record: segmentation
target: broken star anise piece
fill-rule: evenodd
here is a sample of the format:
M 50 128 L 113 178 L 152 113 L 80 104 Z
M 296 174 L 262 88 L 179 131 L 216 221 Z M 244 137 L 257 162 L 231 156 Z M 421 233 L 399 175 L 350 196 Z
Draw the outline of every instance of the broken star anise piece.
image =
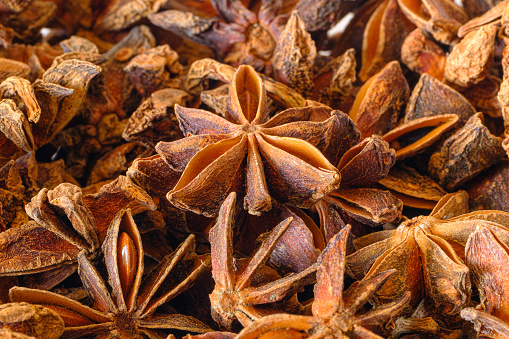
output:
M 420 74 L 425 73 L 439 80 L 443 79 L 445 63 L 446 63 L 446 55 L 442 48 L 426 35 L 422 29 L 417 28 L 407 36 L 401 47 L 401 60 L 409 69 Z
M 507 234 L 501 234 L 488 227 L 479 225 L 475 231 L 470 236 L 465 248 L 466 261 L 472 273 L 473 279 L 479 290 L 481 303 L 475 308 L 466 308 L 461 311 L 461 317 L 474 323 L 475 328 L 478 332 L 478 338 L 507 338 L 509 334 L 509 320 L 508 289 L 509 283 L 508 279 L 509 255 L 509 251 L 507 239 Z
M 407 17 L 411 21 L 418 27 L 428 32 L 439 42 L 450 45 L 454 44 L 458 40 L 457 33 L 461 25 L 467 21 L 468 17 L 463 8 L 459 6 L 452 0 L 442 0 L 438 1 L 430 0 L 397 0 L 401 10 Z
M 403 74 L 398 61 L 392 61 L 386 65 L 376 74 L 367 80 L 360 89 L 350 110 L 349 114 L 352 119 L 361 133 L 362 138 L 368 137 L 374 134 L 383 134 L 391 130 L 398 119 L 398 115 L 406 103 L 410 94 L 410 90 L 407 82 Z
M 440 199 L 447 194 L 443 189 L 443 188 L 427 176 L 422 175 L 416 171 L 416 170 L 401 163 L 397 163 L 384 178 L 379 181 L 379 184 L 388 189 L 394 196 L 402 201 L 405 206 L 424 209 L 432 210 Z
M 493 165 L 504 157 L 505 153 L 502 147 L 502 139 L 492 134 L 484 124 L 484 117 L 482 113 L 477 113 L 468 119 L 464 126 L 452 135 L 431 155 L 428 166 L 428 171 L 431 177 L 447 190 L 454 190 L 464 183 L 476 176 L 482 171 Z
M 267 338 L 368 338 L 378 339 L 383 338 L 371 331 L 389 321 L 404 308 L 409 298 L 409 293 L 405 293 L 399 300 L 373 309 L 364 313 L 359 312 L 377 290 L 390 276 L 394 274 L 395 270 L 386 271 L 364 280 L 356 282 L 347 290 L 343 292 L 345 267 L 346 245 L 350 228 L 346 227 L 339 232 L 331 241 L 318 260 L 317 282 L 314 289 L 315 297 L 312 306 L 312 316 L 304 316 L 285 314 L 278 314 L 267 316 L 243 329 L 236 339 Z
M 17 333 L 22 334 L 39 339 L 59 339 L 63 332 L 64 323 L 61 317 L 53 310 L 43 307 L 22 302 L 23 303 L 7 303 L 0 305 L 0 329 L 11 330 Z M 0 332 L 0 337 L 7 339 L 10 337 Z
M 144 253 L 140 234 L 129 209 L 124 209 L 117 214 L 110 225 L 106 239 L 103 245 L 104 259 L 108 274 L 109 289 L 98 271 L 82 251 L 78 256 L 79 272 L 83 283 L 93 303 L 91 308 L 76 301 L 52 292 L 20 287 L 15 287 L 10 290 L 10 296 L 13 301 L 23 301 L 42 305 L 53 310 L 63 318 L 65 325 L 63 337 L 70 338 L 103 338 L 107 336 L 129 339 L 147 338 L 162 338 L 166 335 L 164 330 L 181 330 L 201 333 L 210 331 L 210 328 L 194 318 L 176 313 L 170 314 L 157 314 L 156 309 L 188 288 L 209 263 L 208 256 L 199 257 L 194 254 L 194 237 L 190 236 L 177 250 L 163 258 L 160 263 L 144 277 Z
M 460 125 L 462 125 L 476 112 L 473 106 L 459 93 L 450 87 L 430 75 L 423 73 L 414 88 L 406 106 L 404 121 L 406 123 L 415 119 L 437 115 L 448 114 L 458 114 Z
M 439 115 L 412 120 L 393 129 L 382 137 L 388 142 L 392 148 L 396 150 L 396 159 L 401 160 L 423 152 L 437 141 L 448 131 L 457 124 L 459 117 L 454 114 L 443 114 Z
M 290 225 L 291 217 L 285 220 L 277 225 L 265 239 L 257 250 L 248 258 L 244 260 L 235 260 L 233 256 L 233 238 L 234 210 L 236 195 L 233 191 L 223 203 L 216 224 L 210 231 L 211 254 L 212 260 L 212 271 L 215 282 L 215 289 L 210 295 L 212 315 L 215 321 L 223 328 L 232 330 L 237 319 L 244 327 L 266 315 L 286 311 L 300 311 L 300 305 L 296 300 L 294 296 L 297 291 L 312 283 L 315 278 L 316 266 L 314 265 L 296 274 L 289 274 L 282 278 L 265 264 L 269 259 L 279 240 Z
M 340 176 L 338 171 L 326 158 L 315 145 L 324 148 L 328 147 L 331 131 L 338 118 L 334 115 L 322 122 L 299 121 L 308 119 L 313 110 L 305 107 L 286 110 L 269 119 L 266 107 L 266 93 L 262 80 L 251 66 L 241 66 L 235 74 L 230 85 L 230 95 L 225 119 L 207 111 L 176 106 L 175 112 L 179 120 L 180 126 L 187 137 L 170 143 L 161 142 L 156 145 L 156 150 L 173 169 L 184 172 L 177 184 L 167 195 L 168 200 L 178 207 L 208 216 L 214 216 L 229 192 L 238 191 L 244 198 L 244 207 L 252 214 L 259 214 L 270 209 L 272 199 L 306 208 L 339 186 Z
M 404 222 L 397 229 L 378 232 L 356 239 L 354 245 L 358 251 L 347 258 L 348 274 L 358 279 L 371 277 L 389 269 L 398 269 L 377 292 L 374 299 L 377 304 L 393 301 L 408 291 L 412 292 L 411 305 L 416 305 L 425 297 L 444 314 L 457 314 L 469 299 L 471 291 L 468 267 L 464 263 L 464 247 L 469 236 L 480 223 L 500 234 L 509 237 L 509 213 L 489 210 L 468 213 L 468 195 L 463 191 L 443 197 L 429 216 L 419 216 Z

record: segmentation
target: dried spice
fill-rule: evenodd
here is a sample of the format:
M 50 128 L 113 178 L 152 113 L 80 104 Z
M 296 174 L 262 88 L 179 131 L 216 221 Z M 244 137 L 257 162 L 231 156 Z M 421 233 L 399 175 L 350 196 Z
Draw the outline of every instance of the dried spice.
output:
M 445 44 L 454 44 L 458 30 L 462 24 L 468 20 L 468 16 L 460 6 L 450 0 L 399 0 L 398 3 L 402 11 L 407 17 L 411 21 L 418 27 L 428 32 L 438 41 Z
M 341 184 L 339 188 L 331 192 L 312 207 L 319 215 L 322 232 L 324 233 L 326 240 L 330 240 L 339 230 L 349 224 L 353 225 L 353 236 L 363 235 L 364 231 L 360 227 L 359 223 L 373 227 L 397 220 L 401 217 L 402 203 L 388 191 L 373 187 L 378 181 L 385 177 L 396 160 L 394 152 L 387 143 L 377 136 L 373 136 L 365 139 L 360 143 L 354 146 L 343 154 L 337 165 L 341 175 Z
M 447 190 L 453 190 L 463 183 L 469 180 L 478 174 L 483 170 L 501 160 L 504 155 L 504 151 L 502 147 L 502 139 L 491 134 L 487 128 L 483 124 L 483 114 L 477 113 L 469 119 L 465 125 L 444 142 L 442 146 L 431 156 L 428 168 L 430 175 Z
M 306 214 L 303 210 L 292 206 L 278 204 L 274 204 L 271 210 L 263 213 L 259 216 L 251 215 L 247 213 L 240 213 L 239 220 L 245 215 L 244 220 L 239 227 L 239 231 L 234 242 L 235 243 L 234 250 L 238 252 L 244 256 L 248 256 L 255 251 L 260 244 L 265 240 L 273 229 L 279 224 L 287 219 L 291 220 L 288 227 L 278 240 L 270 256 L 268 263 L 271 267 L 277 270 L 279 274 L 283 275 L 291 273 L 299 273 L 307 269 L 315 263 L 320 253 L 325 247 L 325 240 L 320 230 L 311 217 Z
M 407 318 L 401 317 L 395 323 L 396 327 L 393 331 L 391 338 L 398 339 L 423 338 L 430 337 L 444 339 L 459 339 L 463 337 L 463 334 L 461 330 L 449 330 L 441 326 L 431 317 L 420 318 L 412 317 Z
M 501 210 L 509 212 L 509 204 L 508 190 L 507 186 L 509 182 L 509 164 L 507 160 L 505 160 L 491 168 L 481 176 L 478 177 L 469 182 L 467 189 L 470 198 L 469 203 L 471 210 L 485 210 L 489 209 L 494 210 Z
M 68 183 L 60 184 L 54 190 L 42 189 L 26 207 L 27 214 L 36 221 L 30 221 L 15 229 L 12 228 L 0 234 L 2 269 L 1 275 L 10 275 L 31 274 L 41 272 L 39 278 L 34 283 L 37 287 L 47 289 L 51 288 L 75 272 L 77 258 L 79 253 L 94 259 L 99 255 L 98 250 L 106 235 L 107 229 L 114 215 L 124 207 L 131 208 L 134 215 L 155 209 L 153 202 L 140 188 L 134 185 L 126 177 L 121 177 L 108 185 L 105 185 L 97 194 L 83 196 L 80 188 Z
M 419 173 L 416 170 L 401 163 L 397 163 L 389 172 L 386 176 L 379 181 L 382 186 L 390 190 L 391 194 L 402 201 L 405 206 L 432 210 L 441 198 L 447 194 L 443 189 L 443 188 L 430 178 Z
M 335 109 L 347 111 L 346 107 L 343 107 L 344 104 L 349 105 L 354 95 L 354 84 L 356 80 L 356 74 L 355 69 L 357 64 L 355 58 L 355 49 L 349 49 L 341 55 L 335 58 L 325 65 L 314 77 L 314 86 L 312 96 L 313 100 L 323 103 Z
M 378 7 L 371 16 L 366 25 L 364 32 L 362 52 L 362 66 L 359 72 L 359 79 L 364 82 L 377 73 L 389 62 L 400 59 L 403 42 L 407 36 L 415 27 L 403 14 L 400 9 L 396 0 L 384 0 Z
M 389 269 L 397 270 L 375 294 L 374 301 L 376 305 L 394 301 L 408 291 L 411 291 L 411 305 L 417 305 L 424 297 L 443 314 L 457 314 L 470 299 L 471 287 L 468 268 L 464 262 L 464 248 L 468 238 L 475 230 L 478 224 L 482 224 L 508 237 L 508 213 L 500 211 L 479 211 L 468 213 L 468 196 L 464 191 L 454 194 L 448 194 L 441 199 L 429 216 L 419 216 L 404 222 L 396 229 L 370 234 L 355 240 L 356 252 L 347 257 L 348 274 L 358 279 L 372 277 Z
M 79 272 L 84 285 L 93 301 L 93 307 L 89 307 L 73 300 L 52 292 L 16 287 L 10 290 L 11 300 L 29 302 L 42 305 L 53 310 L 63 318 L 65 324 L 64 337 L 80 338 L 79 337 L 98 338 L 107 334 L 127 338 L 139 338 L 142 334 L 151 337 L 159 337 L 164 334 L 164 330 L 181 330 L 201 333 L 211 331 L 208 327 L 194 318 L 179 314 L 156 314 L 157 308 L 185 290 L 206 267 L 208 258 L 193 255 L 193 237 L 191 236 L 174 252 L 166 257 L 142 279 L 144 268 L 143 259 L 144 255 L 140 234 L 128 208 L 119 212 L 113 219 L 103 246 L 105 264 L 108 272 L 108 282 L 111 288 L 111 293 L 97 270 L 82 252 L 78 256 Z
M 229 83 L 232 81 L 236 69 L 226 64 L 222 64 L 212 59 L 202 59 L 192 64 L 184 80 L 184 87 L 188 93 L 198 95 L 203 89 L 203 84 L 209 80 L 218 80 Z M 261 75 L 268 96 L 283 107 L 287 108 L 304 106 L 307 102 L 305 98 L 296 91 L 287 86 L 268 77 Z
M 479 289 L 481 304 L 476 308 L 466 308 L 461 311 L 461 316 L 465 319 L 473 322 L 479 338 L 503 338 L 509 334 L 508 315 L 506 292 L 507 278 L 506 270 L 509 257 L 506 234 L 501 234 L 491 227 L 483 225 L 479 225 L 471 235 L 465 247 L 465 254 L 467 263 L 471 269 L 474 281 Z
M 65 172 L 65 165 L 62 159 L 51 163 L 37 163 L 34 152 L 31 152 L 15 160 L 11 160 L 0 169 L 0 203 L 2 204 L 4 211 L 1 217 L 5 228 L 16 228 L 28 221 L 28 217 L 25 211 L 24 207 L 39 190 L 43 188 L 52 189 L 63 182 L 70 182 L 76 184 L 78 183 Z
M 136 141 L 152 148 L 160 141 L 171 141 L 181 137 L 182 133 L 178 127 L 178 119 L 172 114 L 174 105 L 177 104 L 184 107 L 186 103 L 192 97 L 182 90 L 169 88 L 156 91 L 140 105 L 128 120 L 122 134 L 123 138 L 128 141 Z
M 443 79 L 446 60 L 445 52 L 431 39 L 427 36 L 423 30 L 418 28 L 411 32 L 405 39 L 401 47 L 401 60 L 409 69 L 420 74 L 425 73 L 439 80 Z
M 408 122 L 415 119 L 431 116 L 445 114 L 457 114 L 459 118 L 460 124 L 463 124 L 476 112 L 472 105 L 459 93 L 450 87 L 442 83 L 442 82 L 427 74 L 422 74 L 418 82 L 415 86 L 409 99 L 406 107 L 404 121 Z
M 314 86 L 312 76 L 312 66 L 315 60 L 317 54 L 314 41 L 306 30 L 304 24 L 295 10 L 291 15 L 285 27 L 281 33 L 279 40 L 275 47 L 273 65 L 276 79 L 296 89 L 301 93 L 309 93 Z
M 236 65 L 244 63 L 250 64 L 259 69 L 263 69 L 266 63 L 272 56 L 278 37 L 285 24 L 284 18 L 280 16 L 281 3 L 264 2 L 257 15 L 249 9 L 240 1 L 211 1 L 216 17 L 202 17 L 189 11 L 170 10 L 150 15 L 149 18 L 153 24 L 176 33 L 181 36 L 206 45 L 214 49 L 217 53 Z M 261 44 L 262 39 L 266 42 Z
M 100 72 L 100 68 L 90 63 L 76 60 L 68 60 L 47 70 L 44 74 L 41 81 L 36 82 L 33 86 L 24 79 L 12 77 L 2 83 L 4 99 L 0 102 L 1 112 L 0 118 L 3 122 L 2 135 L 0 135 L 0 143 L 5 145 L 0 152 L 0 163 L 4 163 L 12 157 L 34 150 L 50 141 L 54 136 L 64 128 L 77 113 L 86 93 L 89 81 Z
M 458 44 L 454 46 L 446 61 L 444 72 L 444 76 L 447 81 L 461 87 L 468 87 L 483 80 L 487 74 L 493 62 L 494 54 L 494 42 L 497 31 L 496 27 L 492 26 L 484 26 L 478 30 L 468 33 Z M 483 46 L 483 48 L 474 48 L 477 46 Z
M 236 338 L 242 339 L 255 338 L 302 337 L 300 338 L 313 337 L 322 338 L 326 337 L 371 338 L 382 338 L 369 330 L 381 326 L 403 310 L 409 298 L 408 292 L 397 301 L 358 315 L 357 313 L 379 287 L 393 274 L 394 270 L 382 272 L 374 277 L 354 283 L 348 290 L 344 291 L 343 277 L 345 272 L 346 244 L 349 231 L 349 226 L 339 232 L 331 241 L 318 260 L 317 282 L 314 291 L 315 296 L 312 306 L 313 316 L 303 316 L 284 314 L 279 314 L 267 316 L 243 329 Z
M 132 58 L 124 68 L 124 70 L 128 75 L 139 93 L 144 96 L 148 96 L 158 89 L 169 88 L 180 88 L 180 79 L 177 78 L 183 70 L 183 66 L 178 61 L 179 57 L 177 52 L 173 51 L 168 45 L 161 45 L 145 51 Z
M 56 300 L 72 307 L 57 308 L 68 323 L 65 337 L 176 338 L 233 338 L 247 325 L 247 335 L 262 337 L 474 338 L 479 337 L 506 337 L 507 323 L 501 311 L 506 303 L 504 292 L 490 293 L 504 283 L 503 262 L 488 254 L 495 250 L 502 255 L 508 245 L 507 160 L 509 152 L 509 8 L 504 0 L 384 0 L 352 1 L 330 0 L 102 0 L 0 0 L 0 302 L 9 302 L 9 295 L 39 295 L 46 304 Z M 0 337 L 33 338 L 37 334 L 0 327 Z M 318 276 L 313 303 L 312 290 L 317 268 Z
M 483 80 L 464 91 L 462 93 L 467 100 L 475 107 L 476 111 L 482 112 L 487 115 L 493 118 L 497 118 L 502 117 L 502 105 L 498 99 L 498 95 L 501 86 L 502 80 L 499 78 L 488 74 Z
M 393 129 L 382 137 L 389 143 L 391 147 L 396 150 L 396 159 L 401 160 L 415 155 L 424 151 L 436 142 L 448 131 L 455 126 L 458 120 L 458 116 L 453 114 L 444 114 L 412 120 Z
M 334 123 L 334 116 L 322 123 L 299 122 L 309 117 L 310 111 L 304 108 L 300 111 L 304 117 L 299 117 L 299 110 L 290 110 L 281 112 L 269 120 L 265 109 L 266 99 L 265 89 L 261 79 L 251 67 L 242 66 L 235 74 L 230 86 L 230 95 L 226 120 L 208 111 L 177 107 L 176 112 L 182 131 L 189 137 L 170 143 L 158 143 L 156 150 L 172 168 L 178 171 L 184 171 L 178 183 L 168 194 L 168 199 L 177 206 L 207 216 L 214 216 L 228 193 L 234 190 L 245 191 L 244 206 L 250 213 L 255 214 L 270 209 L 272 196 L 277 200 L 303 206 L 308 206 L 325 195 L 339 184 L 340 177 L 336 169 L 321 153 L 316 147 L 306 141 L 314 138 L 315 145 L 328 137 L 329 125 Z M 209 196 L 209 201 L 203 201 L 202 195 Z M 302 181 L 297 184 L 296 178 Z M 286 164 L 294 164 L 288 168 Z
M 282 278 L 275 272 L 264 266 L 275 247 L 277 242 L 290 225 L 291 219 L 286 219 L 274 228 L 266 238 L 255 253 L 245 260 L 234 260 L 233 253 L 233 234 L 235 193 L 231 193 L 222 205 L 216 224 L 210 231 L 212 270 L 215 282 L 215 289 L 210 295 L 212 316 L 221 327 L 230 330 L 234 328 L 234 321 L 238 320 L 244 327 L 266 315 L 286 311 L 299 312 L 301 307 L 293 294 L 314 281 L 317 267 L 313 266 L 297 274 L 291 274 Z
M 64 323 L 61 317 L 53 310 L 43 307 L 22 302 L 20 303 L 8 303 L 0 305 L 0 329 L 11 330 L 15 332 L 40 339 L 58 339 L 64 331 Z
M 362 138 L 368 137 L 374 134 L 383 134 L 391 130 L 398 119 L 399 114 L 407 101 L 410 93 L 409 87 L 405 78 L 397 61 L 393 61 L 388 64 L 378 73 L 372 77 L 361 87 L 351 108 L 349 114 L 352 119 L 361 133 Z

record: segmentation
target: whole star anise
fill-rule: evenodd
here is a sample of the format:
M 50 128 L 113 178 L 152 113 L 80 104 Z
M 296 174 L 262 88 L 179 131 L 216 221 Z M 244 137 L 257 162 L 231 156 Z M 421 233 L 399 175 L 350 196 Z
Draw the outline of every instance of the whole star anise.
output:
M 236 195 L 233 191 L 223 203 L 216 224 L 210 231 L 212 271 L 215 282 L 215 289 L 210 295 L 212 315 L 215 321 L 222 327 L 231 330 L 234 326 L 236 320 L 245 326 L 267 314 L 276 313 L 286 310 L 300 311 L 300 305 L 295 299 L 291 299 L 298 290 L 313 282 L 315 278 L 316 265 L 313 265 L 299 273 L 287 275 L 281 278 L 278 274 L 265 265 L 279 240 L 291 223 L 291 218 L 287 218 L 273 229 L 260 246 L 250 257 L 244 260 L 236 260 L 233 256 L 233 234 L 235 202 Z
M 443 314 L 457 314 L 469 299 L 471 291 L 470 287 L 469 270 L 464 261 L 464 248 L 470 234 L 476 229 L 477 225 L 481 224 L 509 237 L 509 213 L 498 211 L 479 211 L 468 213 L 468 195 L 463 191 L 443 197 L 429 216 L 419 216 L 404 222 L 396 229 L 378 232 L 356 239 L 354 243 L 357 251 L 347 258 L 348 271 L 350 275 L 359 279 L 373 276 L 389 269 L 398 269 L 377 292 L 374 300 L 378 303 L 393 301 L 407 291 L 412 293 L 411 305 L 417 304 L 425 297 Z
M 117 214 L 109 227 L 106 239 L 102 247 L 108 275 L 109 289 L 99 272 L 82 251 L 78 256 L 79 272 L 84 286 L 93 302 L 93 306 L 89 307 L 67 297 L 51 292 L 14 286 L 10 291 L 11 300 L 23 301 L 42 305 L 57 312 L 65 322 L 64 338 L 103 338 L 107 336 L 126 339 L 161 338 L 167 336 L 163 330 L 181 330 L 201 333 L 210 331 L 210 328 L 194 318 L 176 313 L 155 313 L 158 307 L 167 302 L 188 288 L 209 263 L 208 256 L 199 257 L 193 254 L 194 239 L 192 235 L 171 254 L 163 258 L 161 262 L 144 277 L 144 252 L 140 234 L 129 209 L 124 209 Z
M 281 112 L 270 119 L 266 107 L 266 93 L 261 77 L 249 66 L 241 66 L 236 72 L 230 85 L 230 95 L 225 115 L 226 119 L 207 111 L 176 106 L 175 112 L 179 120 L 181 128 L 188 137 L 169 143 L 161 142 L 156 145 L 156 150 L 174 170 L 183 171 L 181 178 L 173 189 L 166 196 L 175 206 L 208 216 L 214 216 L 229 192 L 236 191 L 244 198 L 244 207 L 252 214 L 257 214 L 270 209 L 272 199 L 306 208 L 339 186 L 340 176 L 338 171 L 317 148 L 327 149 L 331 143 L 332 126 L 338 122 L 335 115 L 322 122 L 298 121 L 308 119 L 314 107 L 294 108 Z
M 238 334 L 237 339 L 264 338 L 369 338 L 377 339 L 381 337 L 369 330 L 384 324 L 403 309 L 411 294 L 407 292 L 396 301 L 368 311 L 364 313 L 360 311 L 376 291 L 396 270 L 389 270 L 355 283 L 347 290 L 343 292 L 346 251 L 346 245 L 350 229 L 349 225 L 334 236 L 318 260 L 317 282 L 314 291 L 315 296 L 312 306 L 312 316 L 304 316 L 284 314 L 278 314 L 267 316 L 248 326 Z

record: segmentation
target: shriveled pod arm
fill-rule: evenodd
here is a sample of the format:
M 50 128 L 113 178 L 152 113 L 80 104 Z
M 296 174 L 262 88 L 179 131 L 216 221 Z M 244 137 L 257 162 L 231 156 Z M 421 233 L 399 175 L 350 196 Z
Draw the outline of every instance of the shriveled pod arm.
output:
M 338 171 L 325 157 L 320 151 L 305 141 L 298 139 L 257 134 L 256 137 L 259 149 L 262 156 L 266 161 L 264 165 L 268 185 L 271 190 L 271 195 L 278 197 L 278 201 L 288 202 L 303 207 L 309 207 L 312 203 L 321 198 L 339 186 L 340 178 Z

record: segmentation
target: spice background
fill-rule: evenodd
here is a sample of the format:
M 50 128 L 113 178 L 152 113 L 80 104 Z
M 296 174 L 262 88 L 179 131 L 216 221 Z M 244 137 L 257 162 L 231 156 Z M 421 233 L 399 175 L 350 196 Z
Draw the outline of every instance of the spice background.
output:
M 253 338 L 371 338 L 410 339 L 509 338 L 509 1 L 491 0 L 103 0 L 0 0 L 0 338 L 242 339 Z

